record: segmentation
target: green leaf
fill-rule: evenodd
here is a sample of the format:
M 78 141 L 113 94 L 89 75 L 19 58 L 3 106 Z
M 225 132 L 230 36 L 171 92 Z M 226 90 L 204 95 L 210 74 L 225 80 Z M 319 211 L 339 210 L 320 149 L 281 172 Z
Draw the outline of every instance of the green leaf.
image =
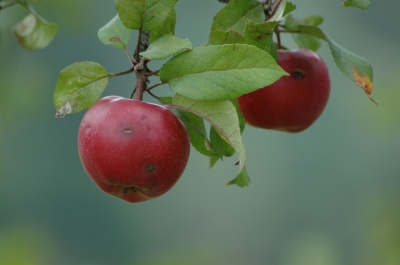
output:
M 299 20 L 299 24 L 303 25 L 314 26 L 318 26 L 322 24 L 324 20 L 324 18 L 320 16 L 316 15 L 311 15 Z
M 110 44 L 117 48 L 122 50 L 126 50 L 126 46 L 130 39 L 132 35 L 133 30 L 126 28 L 122 23 L 118 15 L 117 15 L 110 21 L 105 25 L 98 31 L 98 36 L 101 42 L 107 45 Z
M 248 174 L 247 169 L 245 166 L 237 176 L 236 178 L 227 183 L 227 185 L 236 185 L 240 187 L 244 187 L 249 185 L 250 183 L 250 179 Z
M 209 39 L 207 45 L 212 45 L 233 44 L 238 43 L 241 44 L 245 44 L 245 41 L 243 35 L 231 30 L 227 31 L 218 30 L 214 30 L 210 32 Z
M 251 20 L 247 20 L 244 31 L 244 37 L 247 44 L 255 46 L 267 52 L 276 60 L 278 56 L 277 50 L 273 41 L 273 32 L 276 27 L 279 23 L 279 21 L 268 21 L 259 23 L 255 23 Z
M 54 38 L 58 30 L 58 26 L 50 23 L 39 17 L 33 14 L 30 14 L 21 21 L 16 25 L 13 28 L 16 38 L 21 47 L 26 50 L 34 50 L 41 49 L 47 47 Z
M 221 138 L 217 132 L 216 131 L 214 127 L 210 127 L 210 144 L 213 151 L 214 155 L 210 157 L 210 167 L 214 166 L 214 165 L 219 159 L 223 160 L 223 156 L 229 157 L 232 156 L 235 152 L 231 145 Z M 245 120 L 241 111 L 240 108 L 238 101 L 235 99 L 236 100 L 231 100 L 231 102 L 235 107 L 238 115 L 240 132 L 241 133 L 243 132 L 245 125 Z
M 97 63 L 91 62 L 78 62 L 80 63 L 75 63 L 63 69 L 60 73 L 54 95 L 54 105 L 57 110 L 56 117 L 61 118 L 67 114 L 74 113 L 87 109 L 97 102 L 108 83 L 108 77 L 109 75 L 103 67 Z
M 215 156 L 215 152 L 211 144 L 206 135 L 206 131 L 204 123 L 204 120 L 200 117 L 190 112 L 180 111 L 180 116 L 185 125 L 189 131 L 190 139 L 192 146 L 200 153 L 207 156 L 211 157 Z
M 211 144 L 207 137 L 206 128 L 205 130 L 204 120 L 200 117 L 192 113 L 184 111 L 178 110 L 174 110 L 176 115 L 180 118 L 185 125 L 188 131 L 190 137 L 190 141 L 193 147 L 200 153 L 207 156 L 211 157 L 215 156 L 214 150 L 212 149 Z M 172 97 L 162 97 L 158 99 L 162 105 L 170 105 L 172 102 Z
M 288 14 L 295 10 L 296 10 L 297 6 L 296 8 L 296 5 L 290 2 L 286 2 L 284 8 L 284 10 L 282 16 L 284 17 Z
M 192 45 L 188 39 L 184 40 L 168 34 L 161 37 L 154 42 L 150 44 L 150 45 L 145 52 L 140 53 L 140 55 L 146 58 L 153 60 L 162 60 L 175 55 L 183 52 L 192 49 Z
M 213 45 L 198 47 L 174 57 L 161 67 L 159 74 L 161 81 L 168 84 L 172 90 L 185 96 L 195 100 L 206 101 L 216 101 L 230 99 L 235 99 L 244 94 L 249 93 L 267 85 L 272 84 L 282 76 L 286 74 L 276 62 L 268 53 L 250 45 L 238 44 L 226 44 L 224 45 Z
M 233 147 L 238 155 L 240 167 L 239 172 L 243 169 L 246 159 L 245 151 L 240 132 L 239 121 L 236 110 L 232 103 L 229 101 L 209 102 L 197 101 L 185 97 L 179 94 L 175 94 L 173 98 L 171 107 L 192 113 L 202 118 L 210 123 L 221 137 L 224 140 Z
M 318 27 L 298 25 L 300 26 L 298 28 L 300 32 L 312 35 L 323 40 L 327 42 L 330 48 L 332 55 L 337 66 L 343 74 L 349 78 L 365 91 L 369 98 L 375 103 L 374 99 L 370 96 L 372 92 L 373 86 L 373 72 L 372 67 L 369 62 L 365 59 L 351 52 L 340 46 L 328 38 Z
M 279 5 L 279 6 L 276 12 L 275 13 L 272 17 L 267 20 L 270 21 L 275 21 L 279 22 L 282 21 L 285 16 L 296 9 L 296 6 L 290 2 L 284 1 Z
M 370 1 L 368 0 L 347 0 L 342 3 L 342 5 L 346 7 L 357 7 L 363 10 L 368 9 L 370 5 Z
M 237 113 L 239 121 L 240 132 L 242 133 L 244 130 L 246 122 L 242 113 L 238 102 L 237 99 L 233 99 L 235 100 L 231 100 L 231 103 L 235 106 Z
M 298 31 L 298 26 L 301 25 L 317 26 L 321 24 L 323 22 L 323 18 L 319 16 L 310 16 L 300 20 L 296 20 L 293 16 L 288 16 L 285 22 L 285 25 L 286 29 L 294 31 Z M 312 36 L 301 34 L 291 34 L 294 40 L 300 49 L 301 48 L 316 51 L 320 48 L 321 44 L 319 40 Z
M 234 155 L 235 151 L 233 147 L 223 139 L 222 138 L 214 127 L 210 127 L 210 139 L 211 145 L 213 149 L 218 156 L 218 157 L 222 159 L 223 157 L 224 156 L 229 157 L 233 155 Z
M 267 20 L 269 21 L 264 21 L 257 23 L 247 18 L 244 28 L 244 37 L 247 44 L 255 46 L 267 52 L 276 60 L 278 56 L 278 53 L 275 45 L 273 41 L 273 33 L 275 29 L 282 20 L 285 15 L 296 9 L 296 6 L 289 2 L 283 1 L 280 5 L 278 9 L 272 17 Z
M 211 157 L 210 156 L 209 163 L 209 168 L 212 168 L 220 158 L 221 157 L 215 156 Z
M 144 31 L 150 31 L 150 43 L 156 40 L 164 34 L 175 34 L 176 14 L 174 7 L 177 1 L 178 0 L 115 0 L 116 8 L 120 18 L 125 27 L 132 29 L 140 29 Z
M 217 30 L 228 31 L 230 30 L 235 31 L 241 34 L 243 33 L 245 24 L 247 19 L 249 19 L 255 22 L 261 22 L 265 20 L 265 16 L 263 8 L 261 4 L 256 0 L 232 0 L 223 8 L 215 15 L 212 25 L 211 29 L 212 31 Z

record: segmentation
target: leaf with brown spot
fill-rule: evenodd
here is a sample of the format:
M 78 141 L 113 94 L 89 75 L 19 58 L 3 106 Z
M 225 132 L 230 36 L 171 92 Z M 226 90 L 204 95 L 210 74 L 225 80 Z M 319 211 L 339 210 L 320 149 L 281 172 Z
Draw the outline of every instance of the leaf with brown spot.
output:
M 365 59 L 351 52 L 337 44 L 330 39 L 324 34 L 320 28 L 313 26 L 299 25 L 298 29 L 301 33 L 310 35 L 322 40 L 326 41 L 329 45 L 333 58 L 339 70 L 346 76 L 354 82 L 366 92 L 370 100 L 376 104 L 376 102 L 371 96 L 372 91 L 373 87 L 373 72 L 371 64 Z
M 102 43 L 106 44 L 106 45 L 110 44 L 115 47 L 122 50 L 126 50 L 126 46 L 132 36 L 133 30 L 126 28 L 122 23 L 118 15 L 117 15 L 110 21 L 105 25 L 98 31 L 98 37 Z
M 355 82 L 359 87 L 363 88 L 366 93 L 372 102 L 373 101 L 376 105 L 377 103 L 371 96 L 372 91 L 373 87 L 373 83 L 372 82 L 367 75 L 360 73 L 354 68 L 356 67 L 352 67 L 352 71 L 354 78 Z

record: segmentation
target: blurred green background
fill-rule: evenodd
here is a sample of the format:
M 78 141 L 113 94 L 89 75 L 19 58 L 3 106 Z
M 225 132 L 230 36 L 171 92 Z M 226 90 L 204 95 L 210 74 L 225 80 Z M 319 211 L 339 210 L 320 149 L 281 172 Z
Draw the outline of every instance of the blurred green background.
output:
M 11 28 L 27 14 L 19 6 L 3 10 L 0 16 L 0 265 L 129 265 L 133 264 L 154 265 L 241 264 L 254 265 L 400 265 L 400 63 L 399 0 L 372 1 L 371 8 L 365 11 L 341 7 L 342 0 L 313 0 L 293 1 L 299 8 L 292 14 L 298 18 L 313 14 L 324 15 L 325 21 L 321 27 L 335 42 L 369 60 L 374 68 L 374 90 L 372 95 L 379 105 L 370 102 L 364 92 L 339 72 L 325 43 L 319 52 L 329 67 L 332 80 L 330 101 L 322 116 L 310 129 L 295 135 L 246 127 L 243 138 L 248 158 L 247 167 L 253 183 L 245 188 L 223 185 L 237 174 L 236 156 L 208 170 L 208 160 L 193 150 L 186 171 L 175 187 L 162 197 L 140 204 L 130 204 L 102 193 L 86 175 L 79 161 L 76 141 L 78 127 L 83 114 L 70 115 L 61 120 L 56 120 L 52 99 L 59 71 L 76 61 L 97 61 L 110 72 L 126 70 L 130 65 L 124 53 L 112 47 L 101 45 L 96 32 L 115 15 L 114 1 L 43 0 L 34 6 L 46 19 L 59 24 L 59 31 L 53 43 L 46 49 L 33 52 L 23 51 L 16 43 Z M 181 38 L 189 38 L 195 46 L 205 44 L 213 17 L 223 5 L 216 0 L 180 0 L 176 7 L 178 17 L 176 35 Z M 134 75 L 111 79 L 104 95 L 114 94 L 128 97 L 134 85 Z M 159 95 L 170 95 L 168 87 L 163 85 L 154 91 Z M 283 43 L 290 48 L 295 48 L 290 36 L 284 36 Z M 152 70 L 161 65 L 151 63 Z M 133 41 L 129 50 L 134 51 Z

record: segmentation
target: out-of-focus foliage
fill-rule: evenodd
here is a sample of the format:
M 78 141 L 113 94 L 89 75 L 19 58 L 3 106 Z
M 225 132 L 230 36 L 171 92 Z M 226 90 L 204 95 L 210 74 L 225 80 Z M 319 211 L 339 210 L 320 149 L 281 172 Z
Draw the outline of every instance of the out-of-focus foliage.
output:
M 57 252 L 53 244 L 46 234 L 46 230 L 41 231 L 32 227 L 19 225 L 19 226 L 8 227 L 6 230 L 0 230 L 0 264 L 9 265 L 40 265 L 53 264 L 50 262 L 55 262 L 54 258 Z

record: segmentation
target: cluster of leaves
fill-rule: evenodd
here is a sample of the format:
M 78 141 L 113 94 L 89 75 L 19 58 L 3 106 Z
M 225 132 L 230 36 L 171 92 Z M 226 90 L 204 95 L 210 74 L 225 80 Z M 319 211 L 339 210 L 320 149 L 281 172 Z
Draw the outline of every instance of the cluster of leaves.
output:
M 346 50 L 329 39 L 318 26 L 324 20 L 317 15 L 298 20 L 289 14 L 297 8 L 292 3 L 284 1 L 275 1 L 278 5 L 269 14 L 264 7 L 269 1 L 261 3 L 256 0 L 232 0 L 215 15 L 207 44 L 199 47 L 193 47 L 189 40 L 179 38 L 174 36 L 176 20 L 175 5 L 178 0 L 115 0 L 117 15 L 98 31 L 99 39 L 105 44 L 109 44 L 127 53 L 132 65 L 132 69 L 119 73 L 108 73 L 104 67 L 94 62 L 83 62 L 72 64 L 61 71 L 54 94 L 54 103 L 57 110 L 56 117 L 63 117 L 67 114 L 74 113 L 87 109 L 97 101 L 106 87 L 109 77 L 135 72 L 138 79 L 144 78 L 147 82 L 146 64 L 154 60 L 164 60 L 170 58 L 158 71 L 149 74 L 158 75 L 160 82 L 143 90 L 150 92 L 150 88 L 163 84 L 168 84 L 169 88 L 175 93 L 173 97 L 158 98 L 161 104 L 176 111 L 188 128 L 192 145 L 199 153 L 210 157 L 210 168 L 219 160 L 237 153 L 239 160 L 239 175 L 227 184 L 235 184 L 242 187 L 249 184 L 249 177 L 245 166 L 246 154 L 241 135 L 246 124 L 242 116 L 236 98 L 271 84 L 286 74 L 276 62 L 278 45 L 273 40 L 274 33 L 288 32 L 293 34 L 294 39 L 301 48 L 316 50 L 320 47 L 320 40 L 326 41 L 331 49 L 333 57 L 339 69 L 370 95 L 372 88 L 372 68 L 366 60 Z M 150 44 L 146 51 L 142 51 L 134 60 L 126 49 L 134 29 L 139 31 L 139 45 L 141 33 L 150 32 Z M 204 120 L 211 124 L 209 133 L 207 133 Z M 348 1 L 347 5 L 357 6 L 357 1 Z
M 0 10 L 10 7 L 14 5 L 18 5 L 25 9 L 29 14 L 13 27 L 13 31 L 15 35 L 18 42 L 23 49 L 28 50 L 35 50 L 44 48 L 48 46 L 54 38 L 58 30 L 58 26 L 52 23 L 48 22 L 37 13 L 32 6 L 31 2 L 37 2 L 41 0 L 2 0 L 0 3 Z

